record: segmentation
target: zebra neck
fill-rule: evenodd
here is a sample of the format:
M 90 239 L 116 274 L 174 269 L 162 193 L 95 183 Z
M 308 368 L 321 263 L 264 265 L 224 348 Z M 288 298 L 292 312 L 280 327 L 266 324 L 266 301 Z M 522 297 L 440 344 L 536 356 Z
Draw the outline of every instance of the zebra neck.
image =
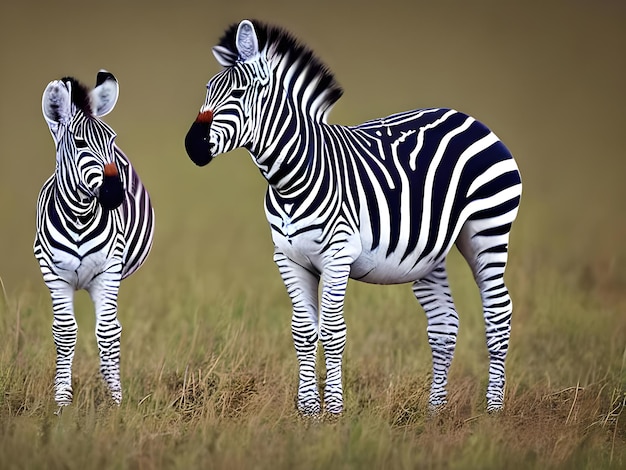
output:
M 282 193 L 292 193 L 301 189 L 319 161 L 316 157 L 322 152 L 323 138 L 323 124 L 314 120 L 303 112 L 287 105 L 272 116 L 265 116 L 262 122 L 273 123 L 271 129 L 260 133 L 266 137 L 249 149 L 254 161 L 264 177 L 273 188 Z
M 313 150 L 302 145 L 304 140 L 299 135 L 294 138 L 288 140 L 280 145 L 272 152 L 265 152 L 253 157 L 258 167 L 270 186 L 282 193 L 292 193 L 298 189 L 312 172 L 315 163 Z

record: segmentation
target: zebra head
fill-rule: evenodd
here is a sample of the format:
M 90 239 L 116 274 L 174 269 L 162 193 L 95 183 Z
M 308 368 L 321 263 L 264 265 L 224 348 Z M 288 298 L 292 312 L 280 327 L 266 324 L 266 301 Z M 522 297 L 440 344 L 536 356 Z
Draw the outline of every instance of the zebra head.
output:
M 97 74 L 96 87 L 90 90 L 71 76 L 50 82 L 44 91 L 42 99 L 42 110 L 56 146 L 56 174 L 58 185 L 66 193 L 67 199 L 82 206 L 89 205 L 96 197 L 104 209 L 111 210 L 116 208 L 123 202 L 124 190 L 115 162 L 115 132 L 99 118 L 110 112 L 116 104 L 119 91 L 117 80 L 111 73 L 102 70 Z
M 272 77 L 264 49 L 259 47 L 259 39 L 253 23 L 244 19 L 237 27 L 234 47 L 229 48 L 222 45 L 215 46 L 212 50 L 216 59 L 225 68 L 208 81 L 206 99 L 195 121 L 188 132 L 185 141 L 186 150 L 190 158 L 199 166 L 205 166 L 217 155 L 239 147 L 245 147 L 249 149 L 252 144 L 263 104 L 267 99 L 270 81 Z

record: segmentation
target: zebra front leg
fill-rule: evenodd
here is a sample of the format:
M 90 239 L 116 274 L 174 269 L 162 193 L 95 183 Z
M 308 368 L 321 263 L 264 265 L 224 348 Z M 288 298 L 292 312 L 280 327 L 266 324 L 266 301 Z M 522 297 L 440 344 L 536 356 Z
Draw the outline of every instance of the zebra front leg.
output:
M 87 289 L 95 305 L 96 323 L 95 333 L 99 350 L 100 362 L 100 371 L 104 380 L 108 387 L 113 401 L 117 405 L 121 404 L 122 394 L 120 375 L 120 344 L 122 327 L 117 318 L 117 299 L 121 277 L 121 263 L 114 269 L 103 273 L 94 278 Z
M 282 252 L 276 249 L 274 258 L 286 287 L 293 306 L 291 327 L 293 340 L 299 364 L 299 380 L 297 402 L 297 408 L 303 415 L 318 415 L 321 410 L 320 398 L 316 376 L 316 359 L 318 343 L 318 296 L 319 276 L 290 260 Z
M 56 349 L 55 399 L 55 401 L 59 407 L 70 405 L 73 399 L 72 380 L 72 365 L 77 338 L 77 325 L 74 314 L 73 305 L 74 289 L 66 282 L 60 279 L 45 282 L 51 293 L 53 312 L 52 334 Z
M 451 294 L 444 262 L 442 262 L 425 278 L 413 284 L 413 293 L 425 311 L 428 324 L 427 328 L 428 340 L 432 350 L 433 370 L 431 389 L 429 397 L 429 407 L 431 412 L 435 412 L 444 406 L 447 402 L 447 391 L 448 373 L 454 354 L 459 323 L 458 317 Z
M 340 414 L 343 410 L 342 365 L 343 354 L 345 347 L 347 330 L 343 313 L 344 301 L 350 270 L 350 265 L 332 265 L 324 267 L 320 323 L 320 339 L 323 346 L 326 365 L 326 381 L 324 391 L 324 402 L 326 411 L 333 414 Z

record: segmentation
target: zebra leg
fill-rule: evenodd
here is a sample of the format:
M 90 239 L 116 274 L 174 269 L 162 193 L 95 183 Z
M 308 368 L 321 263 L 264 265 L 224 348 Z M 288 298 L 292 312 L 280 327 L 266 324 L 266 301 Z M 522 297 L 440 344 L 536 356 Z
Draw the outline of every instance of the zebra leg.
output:
M 122 399 L 122 393 L 120 377 L 120 341 L 122 328 L 117 317 L 117 299 L 121 277 L 121 262 L 115 269 L 104 272 L 93 279 L 87 289 L 95 305 L 96 323 L 95 333 L 99 350 L 100 360 L 100 371 L 110 391 L 113 402 L 119 406 Z
M 489 371 L 489 379 L 486 396 L 487 400 L 487 412 L 499 412 L 503 407 L 505 384 L 505 361 L 508 350 L 511 328 L 512 302 L 507 288 L 504 282 L 504 274 L 507 260 L 510 223 L 505 223 L 498 227 L 486 227 L 485 221 L 468 221 L 461 232 L 457 241 L 457 246 L 471 267 L 480 292 L 486 328 L 486 341 L 490 360 Z
M 291 327 L 293 340 L 299 364 L 299 381 L 297 403 L 298 410 L 305 415 L 317 415 L 321 412 L 320 398 L 316 376 L 316 359 L 318 343 L 318 298 L 319 276 L 288 259 L 284 254 L 277 249 L 274 254 L 274 258 L 286 287 L 293 306 Z
M 72 380 L 72 365 L 77 338 L 77 324 L 75 319 L 73 305 L 74 289 L 66 282 L 60 279 L 56 279 L 46 282 L 51 294 L 53 313 L 52 335 L 56 348 L 55 400 L 59 407 L 70 405 L 73 399 Z
M 345 347 L 347 330 L 343 314 L 344 301 L 350 269 L 349 265 L 338 265 L 325 266 L 323 277 L 323 284 L 320 323 L 320 339 L 323 346 L 326 365 L 326 380 L 324 392 L 324 402 L 326 411 L 333 414 L 340 414 L 343 410 L 342 367 L 342 358 Z
M 458 316 L 453 301 L 447 277 L 445 262 L 441 262 L 427 277 L 413 283 L 413 293 L 426 313 L 428 326 L 427 325 L 428 340 L 432 351 L 433 369 L 433 375 L 429 400 L 429 407 L 431 412 L 435 412 L 447 403 L 447 389 L 448 373 L 454 354 L 459 324 Z

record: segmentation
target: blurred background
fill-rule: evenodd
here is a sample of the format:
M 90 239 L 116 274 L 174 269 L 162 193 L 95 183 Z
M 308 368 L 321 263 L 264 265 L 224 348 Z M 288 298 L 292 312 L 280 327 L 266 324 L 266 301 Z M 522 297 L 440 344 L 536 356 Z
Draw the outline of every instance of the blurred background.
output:
M 138 288 L 150 276 L 157 276 L 163 286 L 195 277 L 209 289 L 221 289 L 248 276 L 251 288 L 270 282 L 283 292 L 277 272 L 274 278 L 255 281 L 266 270 L 273 270 L 271 242 L 262 207 L 265 183 L 244 151 L 234 151 L 200 170 L 187 158 L 182 141 L 204 98 L 206 82 L 220 69 L 210 51 L 228 25 L 244 18 L 255 18 L 283 26 L 309 45 L 334 73 L 346 92 L 331 114 L 330 122 L 351 124 L 413 108 L 441 106 L 459 109 L 488 124 L 517 157 L 525 185 L 518 225 L 514 227 L 511 251 L 516 262 L 532 257 L 554 263 L 565 272 L 584 261 L 592 272 L 603 271 L 619 288 L 626 286 L 624 238 L 626 111 L 626 3 L 615 0 L 546 2 L 449 1 L 433 2 L 390 0 L 375 2 L 325 0 L 313 2 L 188 0 L 140 2 L 112 0 L 102 2 L 69 0 L 62 2 L 21 0 L 0 5 L 0 276 L 9 295 L 31 290 L 48 297 L 32 252 L 37 192 L 56 164 L 53 143 L 41 113 L 41 95 L 48 82 L 69 74 L 92 86 L 100 67 L 113 72 L 120 82 L 120 97 L 116 109 L 104 119 L 118 132 L 118 143 L 129 156 L 151 194 L 158 219 L 152 256 L 131 282 Z

